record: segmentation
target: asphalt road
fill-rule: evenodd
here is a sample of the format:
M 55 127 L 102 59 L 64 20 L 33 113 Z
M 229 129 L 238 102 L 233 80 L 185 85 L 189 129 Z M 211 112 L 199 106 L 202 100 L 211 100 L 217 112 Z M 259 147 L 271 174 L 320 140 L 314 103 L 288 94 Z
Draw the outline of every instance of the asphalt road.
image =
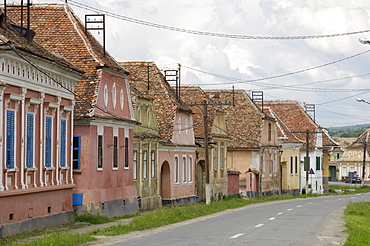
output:
M 323 197 L 303 199 L 298 199 L 264 203 L 249 205 L 242 208 L 225 211 L 220 213 L 142 232 L 135 232 L 124 235 L 103 239 L 93 244 L 100 245 L 115 245 L 136 246 L 148 245 L 152 246 L 177 245 L 282 245 L 342 245 L 345 241 L 347 236 L 343 231 L 344 229 L 343 212 L 346 206 L 349 202 L 370 201 L 370 193 L 354 195 L 328 196 Z

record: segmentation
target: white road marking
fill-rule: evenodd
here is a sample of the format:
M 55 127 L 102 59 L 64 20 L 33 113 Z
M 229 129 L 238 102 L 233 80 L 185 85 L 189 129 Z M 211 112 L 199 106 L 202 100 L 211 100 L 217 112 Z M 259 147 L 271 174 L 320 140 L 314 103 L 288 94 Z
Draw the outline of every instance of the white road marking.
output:
M 283 213 L 283 212 L 279 212 L 278 215 L 284 214 Z
M 236 235 L 229 237 L 232 239 L 238 238 L 239 237 L 245 234 L 243 233 L 239 233 L 241 234 L 236 234 Z
M 306 203 L 308 204 L 312 204 L 312 202 L 308 202 L 310 203 Z
M 271 221 L 276 219 L 274 218 L 276 217 L 272 217 L 268 219 Z
M 302 205 L 298 205 L 297 207 L 302 207 Z
M 290 208 L 291 209 L 286 209 L 289 211 L 293 210 Z
M 261 227 L 265 224 L 259 224 L 255 226 L 256 228 Z

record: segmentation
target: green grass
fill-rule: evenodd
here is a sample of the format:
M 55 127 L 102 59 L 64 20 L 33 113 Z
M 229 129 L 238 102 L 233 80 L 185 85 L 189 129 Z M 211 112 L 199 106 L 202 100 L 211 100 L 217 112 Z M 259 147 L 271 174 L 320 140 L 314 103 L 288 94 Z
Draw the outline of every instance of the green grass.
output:
M 88 235 L 84 234 L 81 235 L 77 234 L 57 233 L 53 233 L 41 238 L 36 239 L 31 242 L 24 244 L 20 244 L 23 246 L 48 246 L 52 245 L 65 246 L 70 246 L 83 244 L 88 242 L 97 240 L 97 239 Z
M 370 245 L 370 202 L 359 202 L 357 203 L 350 203 L 347 207 L 345 211 L 345 217 L 348 236 L 347 240 L 345 244 L 347 246 L 355 246 Z

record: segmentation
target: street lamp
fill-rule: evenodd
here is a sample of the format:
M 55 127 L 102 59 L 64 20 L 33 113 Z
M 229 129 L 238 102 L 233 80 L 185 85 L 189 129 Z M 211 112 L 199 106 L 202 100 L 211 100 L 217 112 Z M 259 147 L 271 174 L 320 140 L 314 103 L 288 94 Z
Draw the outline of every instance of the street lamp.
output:
M 366 38 L 364 37 L 360 37 L 359 40 L 360 43 L 365 45 L 366 44 L 370 44 L 370 41 Z
M 359 102 L 363 102 L 369 104 L 370 104 L 370 102 L 367 101 L 361 98 L 357 98 L 355 99 Z

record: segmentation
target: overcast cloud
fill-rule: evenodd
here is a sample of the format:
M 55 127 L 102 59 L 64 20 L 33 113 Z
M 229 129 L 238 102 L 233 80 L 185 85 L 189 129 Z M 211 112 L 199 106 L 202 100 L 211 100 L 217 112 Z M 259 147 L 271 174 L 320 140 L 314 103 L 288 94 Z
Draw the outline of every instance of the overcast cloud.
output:
M 181 80 L 183 84 L 202 84 L 203 89 L 220 88 L 231 88 L 231 81 L 210 76 L 187 68 L 189 67 L 216 74 L 232 77 L 239 80 L 250 80 L 276 76 L 326 64 L 369 50 L 370 45 L 363 45 L 358 42 L 359 37 L 364 36 L 370 39 L 370 33 L 337 37 L 305 40 L 245 40 L 195 35 L 150 27 L 132 23 L 106 16 L 106 29 L 107 50 L 119 61 L 153 61 L 161 68 L 175 68 L 181 63 Z M 370 1 L 366 0 L 349 1 L 345 0 L 211 0 L 185 1 L 161 0 L 79 0 L 80 3 L 117 14 L 153 23 L 198 31 L 256 36 L 281 37 L 346 33 L 370 29 Z M 356 102 L 356 98 L 361 97 L 370 102 L 370 75 L 359 77 L 370 72 L 370 52 L 341 62 L 289 76 L 250 83 L 234 83 L 236 89 L 244 89 L 248 91 L 263 90 L 265 100 L 285 99 L 298 101 L 316 105 L 316 120 L 325 127 L 364 124 L 370 123 L 370 104 Z M 369 92 L 323 92 L 321 88 L 350 89 L 369 89 Z M 69 1 L 75 12 L 84 20 L 84 15 L 94 12 L 73 6 L 73 1 Z M 301 86 L 307 88 L 317 88 L 313 91 L 301 91 L 291 86 Z M 61 4 L 65 1 L 55 1 L 34 0 L 33 3 L 56 2 Z M 270 86 L 288 86 L 288 88 L 274 88 Z M 101 34 L 94 32 L 99 39 Z M 223 85 L 205 85 L 223 83 Z

